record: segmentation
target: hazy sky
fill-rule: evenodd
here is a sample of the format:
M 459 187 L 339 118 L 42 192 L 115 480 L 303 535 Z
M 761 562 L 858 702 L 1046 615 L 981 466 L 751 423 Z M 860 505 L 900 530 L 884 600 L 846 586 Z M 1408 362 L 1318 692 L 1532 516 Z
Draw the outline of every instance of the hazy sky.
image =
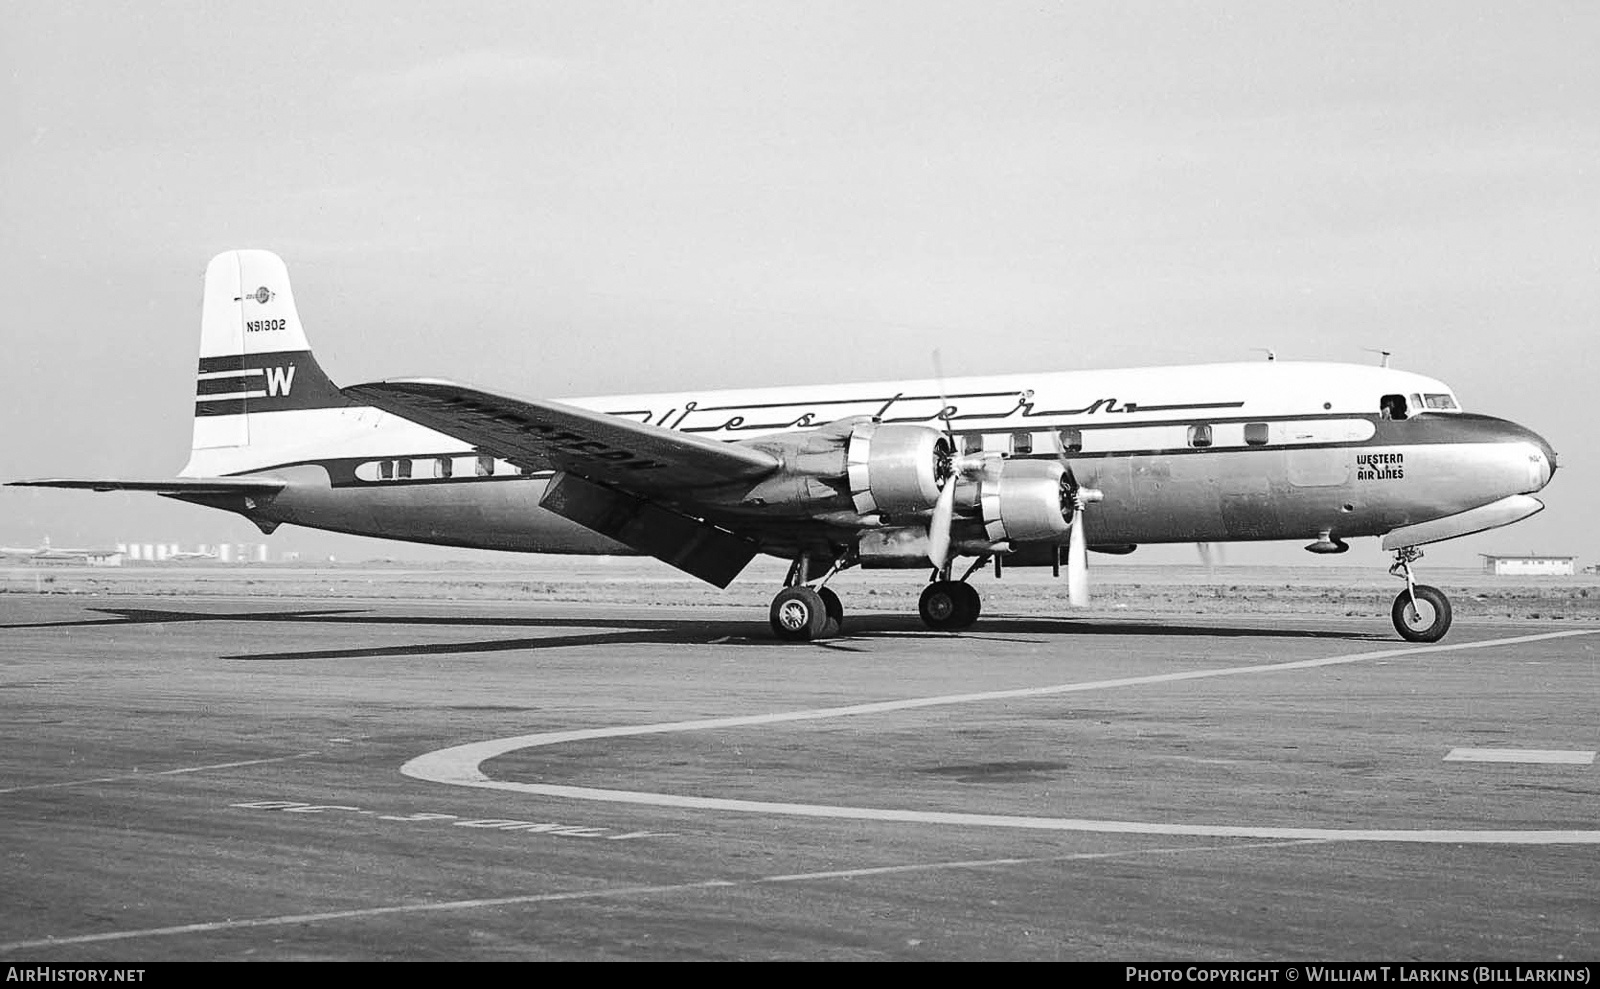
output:
M 1469 565 L 1477 552 L 1568 552 L 1599 562 L 1595 333 L 1600 312 L 1600 7 L 1590 3 L 1222 3 L 636 2 L 341 4 L 28 2 L 0 2 L 0 285 L 3 291 L 0 477 L 171 475 L 187 458 L 202 269 L 216 251 L 271 248 L 287 260 L 301 313 L 323 366 L 341 384 L 418 373 L 544 396 L 926 376 L 936 346 L 949 374 L 1254 359 L 1259 346 L 1288 358 L 1375 361 L 1369 347 L 1452 384 L 1469 409 L 1511 418 L 1546 435 L 1563 462 L 1538 518 L 1430 550 L 1430 560 Z M 235 517 L 146 497 L 0 489 L 0 540 L 6 543 L 251 540 L 256 530 Z M 284 528 L 275 545 L 367 554 L 377 546 Z M 1369 539 L 1336 562 L 1384 565 Z M 1269 558 L 1312 562 L 1294 546 Z

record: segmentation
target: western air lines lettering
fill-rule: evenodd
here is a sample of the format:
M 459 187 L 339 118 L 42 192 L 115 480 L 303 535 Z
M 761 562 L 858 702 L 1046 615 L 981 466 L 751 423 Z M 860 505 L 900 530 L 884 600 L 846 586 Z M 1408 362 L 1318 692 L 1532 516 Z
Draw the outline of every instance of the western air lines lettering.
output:
M 1119 401 L 1116 397 L 1100 398 L 1080 405 L 1073 401 L 1057 407 L 1037 408 L 1034 390 L 1028 389 L 948 395 L 895 393 L 850 398 L 732 406 L 703 406 L 695 399 L 659 414 L 653 409 L 614 410 L 611 414 L 690 433 L 767 431 L 806 428 L 855 415 L 871 416 L 886 423 L 949 423 L 1088 416 L 1101 414 L 1172 413 L 1188 414 L 1241 408 L 1243 401 L 1156 404 Z
M 1368 453 L 1356 455 L 1357 470 L 1356 479 L 1360 481 L 1397 480 L 1404 478 L 1404 453 Z
M 279 331 L 286 329 L 286 320 L 282 319 L 246 320 L 244 324 L 247 333 Z

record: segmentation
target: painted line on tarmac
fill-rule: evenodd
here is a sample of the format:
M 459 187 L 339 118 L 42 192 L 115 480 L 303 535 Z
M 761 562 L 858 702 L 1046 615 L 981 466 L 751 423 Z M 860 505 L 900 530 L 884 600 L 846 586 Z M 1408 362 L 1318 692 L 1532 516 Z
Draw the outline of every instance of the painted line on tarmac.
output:
M 1165 823 L 960 813 L 759 801 L 495 780 L 478 768 L 484 761 L 519 750 L 584 740 L 682 732 L 827 719 L 960 704 L 1026 698 L 1239 675 L 1291 671 L 1477 649 L 1501 647 L 1600 633 L 1585 629 L 1440 645 L 1416 646 L 1308 660 L 1258 664 L 1019 689 L 939 696 L 759 715 L 542 733 L 484 741 L 433 751 L 411 760 L 400 768 L 404 775 L 425 781 L 562 798 L 639 805 L 774 815 L 1059 831 L 1280 840 L 1351 841 L 1468 844 L 1600 844 L 1600 830 L 1352 829 Z
M 27 791 L 115 782 L 159 776 L 180 775 L 215 770 L 267 764 L 301 759 L 322 754 L 315 751 L 286 756 L 182 768 L 161 771 L 137 772 L 93 779 L 29 785 L 0 789 L 0 794 L 6 794 Z
M 1498 763 L 1591 765 L 1595 762 L 1597 752 L 1592 750 L 1545 750 L 1457 747 L 1451 749 L 1443 761 Z
M 955 869 L 976 869 L 1160 855 L 1177 855 L 1201 852 L 1228 852 L 1249 848 L 1268 848 L 1309 843 L 1304 841 L 1266 841 L 1245 845 L 1163 847 L 1024 858 L 961 860 L 758 877 L 751 879 L 715 879 L 676 884 L 652 885 L 375 907 L 335 911 L 209 922 L 0 943 L 0 953 L 112 941 L 359 919 L 401 914 L 428 913 L 601 899 L 639 897 L 702 890 L 853 878 Z

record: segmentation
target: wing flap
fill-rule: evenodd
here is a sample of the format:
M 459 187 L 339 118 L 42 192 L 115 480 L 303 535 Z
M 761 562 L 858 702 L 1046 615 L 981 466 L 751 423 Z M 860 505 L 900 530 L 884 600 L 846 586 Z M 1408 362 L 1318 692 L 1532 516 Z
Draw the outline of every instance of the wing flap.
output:
M 540 503 L 543 508 L 654 557 L 720 588 L 726 588 L 759 551 L 755 543 L 708 523 L 656 506 L 647 500 L 609 489 L 563 472 L 553 480 Z
M 625 491 L 650 496 L 707 488 L 763 477 L 777 470 L 781 463 L 770 454 L 747 447 L 681 433 L 604 413 L 546 400 L 517 399 L 438 379 L 405 379 L 356 385 L 344 389 L 345 395 L 478 447 L 529 469 L 558 469 Z

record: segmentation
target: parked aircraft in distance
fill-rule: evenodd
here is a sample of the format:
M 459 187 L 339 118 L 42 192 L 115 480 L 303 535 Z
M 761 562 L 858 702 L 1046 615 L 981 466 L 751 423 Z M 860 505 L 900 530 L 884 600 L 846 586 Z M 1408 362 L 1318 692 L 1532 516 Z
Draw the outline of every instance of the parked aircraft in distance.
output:
M 219 558 L 217 553 L 202 549 L 195 551 L 181 551 L 169 554 L 166 559 L 170 561 L 213 561 Z
M 90 557 L 107 557 L 117 553 L 116 549 L 70 548 L 52 546 L 49 536 L 45 536 L 40 546 L 31 548 L 21 547 L 8 547 L 0 546 L 0 557 L 39 560 L 57 560 L 86 559 Z
M 270 534 L 281 523 L 401 540 L 503 551 L 650 555 L 719 587 L 726 587 L 759 552 L 792 561 L 769 616 L 779 638 L 805 641 L 837 633 L 844 611 L 828 581 L 847 568 L 929 568 L 919 614 L 931 629 L 962 630 L 979 618 L 980 598 L 969 579 L 985 565 L 1065 567 L 1071 604 L 1087 603 L 1087 551 L 1126 554 L 1142 543 L 1309 539 L 1312 553 L 1344 553 L 1351 537 L 1379 536 L 1405 585 L 1391 608 L 1395 627 L 1408 641 L 1437 641 L 1452 622 L 1447 596 L 1412 576 L 1419 546 L 1516 522 L 1544 508 L 1535 497 L 1556 471 L 1556 454 L 1540 436 L 1509 421 L 1463 412 L 1450 388 L 1435 379 L 1386 367 L 1284 362 L 1053 372 L 1035 370 L 985 377 L 547 400 L 525 399 L 435 379 L 390 380 L 339 389 L 326 377 L 309 349 L 282 260 L 267 251 L 247 250 L 219 254 L 206 270 L 191 458 L 179 477 L 153 480 L 49 479 L 13 482 L 31 486 L 146 491 L 241 514 Z

